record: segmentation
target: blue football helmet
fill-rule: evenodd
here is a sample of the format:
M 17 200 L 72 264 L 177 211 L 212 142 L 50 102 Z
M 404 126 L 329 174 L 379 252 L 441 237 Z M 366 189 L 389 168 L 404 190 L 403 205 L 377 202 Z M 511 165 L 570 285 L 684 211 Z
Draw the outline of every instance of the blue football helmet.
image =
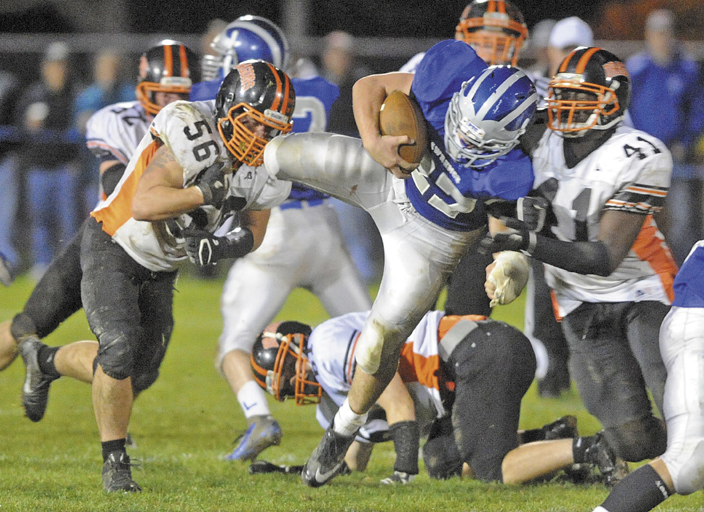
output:
M 211 46 L 218 55 L 207 55 L 202 58 L 202 73 L 204 81 L 214 80 L 218 78 L 222 80 L 235 66 L 241 62 L 254 59 L 266 61 L 285 71 L 288 65 L 289 57 L 289 47 L 288 42 L 282 30 L 275 24 L 269 20 L 260 16 L 246 15 L 238 18 L 232 22 L 219 34 L 215 37 Z
M 523 71 L 511 66 L 500 65 L 489 67 L 480 74 L 463 83 L 459 92 L 453 94 L 445 119 L 445 132 L 444 139 L 447 152 L 452 160 L 466 167 L 479 168 L 488 166 L 498 158 L 508 153 L 516 146 L 535 112 L 539 97 L 532 82 Z

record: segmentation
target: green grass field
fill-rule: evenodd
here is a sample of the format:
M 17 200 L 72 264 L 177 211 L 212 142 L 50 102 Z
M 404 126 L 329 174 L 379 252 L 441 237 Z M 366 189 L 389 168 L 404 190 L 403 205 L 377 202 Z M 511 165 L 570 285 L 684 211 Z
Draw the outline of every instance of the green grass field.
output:
M 89 386 L 64 378 L 53 383 L 46 417 L 36 425 L 23 416 L 20 393 L 25 368 L 19 359 L 0 375 L 0 511 L 273 511 L 488 511 L 591 511 L 608 493 L 603 485 L 575 486 L 556 478 L 547 484 L 518 486 L 489 485 L 467 480 L 433 481 L 422 472 L 412 485 L 401 487 L 382 486 L 377 482 L 391 473 L 394 459 L 390 442 L 376 448 L 367 472 L 337 479 L 321 489 L 308 489 L 297 476 L 279 475 L 250 476 L 246 464 L 228 462 L 222 458 L 232 450 L 232 442 L 246 424 L 233 394 L 212 366 L 221 323 L 218 304 L 222 281 L 199 281 L 186 276 L 179 279 L 175 305 L 176 328 L 158 382 L 135 402 L 130 429 L 139 447 L 129 453 L 142 464 L 133 474 L 145 491 L 137 495 L 108 495 L 101 491 L 101 461 L 99 440 L 92 410 Z M 303 464 L 323 434 L 314 417 L 314 408 L 272 403 L 272 409 L 285 431 L 282 445 L 268 449 L 262 457 L 278 464 Z M 583 408 L 575 391 L 559 399 L 540 399 L 534 385 L 524 400 L 521 428 L 536 428 L 566 413 L 577 415 L 582 433 L 592 434 L 599 425 Z M 328 317 L 313 295 L 299 290 L 290 297 L 279 319 L 294 319 L 315 324 Z M 0 288 L 0 322 L 17 312 L 31 291 L 32 282 L 22 277 L 10 288 Z M 46 341 L 53 345 L 92 337 L 82 312 L 68 321 Z M 675 497 L 659 507 L 658 511 L 704 511 L 704 499 L 700 493 L 689 497 Z M 512 305 L 496 309 L 495 317 L 522 327 L 522 299 Z

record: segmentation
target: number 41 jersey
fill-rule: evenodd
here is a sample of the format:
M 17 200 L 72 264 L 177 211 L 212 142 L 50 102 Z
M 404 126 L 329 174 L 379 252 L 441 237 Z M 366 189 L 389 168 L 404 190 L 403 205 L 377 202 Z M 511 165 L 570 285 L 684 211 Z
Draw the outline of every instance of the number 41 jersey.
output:
M 621 125 L 605 143 L 571 169 L 565 163 L 563 144 L 564 139 L 551 130 L 546 130 L 532 156 L 535 179 L 534 188 L 539 189 L 551 202 L 558 224 L 551 230 L 558 239 L 566 241 L 596 241 L 599 234 L 599 223 L 605 210 L 614 210 L 642 214 L 644 222 L 640 233 L 625 259 L 611 275 L 604 277 L 593 275 L 583 275 L 546 265 L 546 280 L 555 293 L 561 318 L 584 302 L 623 302 L 653 300 L 669 304 L 673 298 L 672 284 L 677 268 L 652 215 L 662 209 L 669 186 L 672 169 L 672 157 L 661 141 L 643 132 Z

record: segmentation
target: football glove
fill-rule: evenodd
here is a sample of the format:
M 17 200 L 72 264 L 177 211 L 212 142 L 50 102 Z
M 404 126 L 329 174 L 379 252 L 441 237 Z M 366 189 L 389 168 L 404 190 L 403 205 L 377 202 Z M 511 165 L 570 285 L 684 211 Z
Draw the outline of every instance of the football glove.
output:
M 523 224 L 514 224 L 515 219 L 509 221 L 511 223 L 506 223 L 507 227 L 517 229 L 525 229 L 532 231 L 540 232 L 544 226 L 549 202 L 544 197 L 520 197 L 517 202 L 517 220 Z
M 183 235 L 185 239 L 185 244 L 186 252 L 190 261 L 200 267 L 216 264 L 220 259 L 237 258 L 245 255 L 252 250 L 254 243 L 254 238 L 250 229 L 245 227 L 238 227 L 223 237 L 218 237 L 204 230 L 192 229 L 184 230 Z
M 518 230 L 513 229 L 508 231 L 491 234 L 487 234 L 481 241 L 478 248 L 479 254 L 489 254 L 504 251 L 520 251 L 529 256 L 532 255 L 532 251 L 535 247 L 536 239 L 536 234 L 532 231 L 524 229 Z
M 223 162 L 217 162 L 202 171 L 194 185 L 201 190 L 204 200 L 204 205 L 211 205 L 218 209 L 222 207 L 228 187 L 227 183 L 226 164 Z
M 528 280 L 530 267 L 525 256 L 523 254 L 512 251 L 504 251 L 499 254 L 495 261 L 495 265 L 487 279 L 495 286 L 494 297 L 491 301 L 490 306 L 503 305 L 511 303 L 520 295 Z

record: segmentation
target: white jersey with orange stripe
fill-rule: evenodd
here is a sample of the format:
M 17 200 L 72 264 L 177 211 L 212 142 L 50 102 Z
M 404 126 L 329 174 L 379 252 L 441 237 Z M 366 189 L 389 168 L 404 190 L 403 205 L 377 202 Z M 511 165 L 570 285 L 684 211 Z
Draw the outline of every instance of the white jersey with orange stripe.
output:
M 614 272 L 606 277 L 579 274 L 546 265 L 546 279 L 556 296 L 559 316 L 564 316 L 584 302 L 626 302 L 652 300 L 669 304 L 672 298 L 672 280 L 676 272 L 676 266 L 652 215 L 662 209 L 669 186 L 673 163 L 671 154 L 662 142 L 644 132 L 621 125 L 605 143 L 572 168 L 568 168 L 565 162 L 562 136 L 547 129 L 532 156 L 536 188 L 550 199 L 558 223 L 551 230 L 558 239 L 568 241 L 596 241 L 599 234 L 599 224 L 604 210 L 616 210 L 642 214 L 644 223 L 638 238 L 626 257 Z
M 89 150 L 99 158 L 111 158 L 127 165 L 143 137 L 148 131 L 150 122 L 144 109 L 138 101 L 117 103 L 107 106 L 94 113 L 89 119 L 86 125 L 86 144 Z
M 434 420 L 446 414 L 440 395 L 440 386 L 446 386 L 445 381 L 439 374 L 438 336 L 441 321 L 445 315 L 443 311 L 432 311 L 427 313 L 416 327 L 404 345 L 399 366 L 399 372 L 414 401 L 417 419 L 422 433 L 427 434 L 431 424 Z M 310 361 L 318 382 L 338 407 L 342 405 L 349 391 L 356 366 L 355 355 L 356 344 L 369 312 L 356 312 L 333 318 L 321 324 L 312 331 L 308 343 Z M 323 428 L 327 428 L 329 421 L 318 408 L 317 419 Z M 368 426 L 367 431 L 378 431 L 379 427 Z
M 147 134 L 143 137 L 129 162 L 120 182 L 105 203 L 94 210 L 91 215 L 103 224 L 102 228 L 137 262 L 152 271 L 174 271 L 187 259 L 184 240 L 179 236 L 181 230 L 190 226 L 194 221 L 194 215 L 184 214 L 167 221 L 157 222 L 136 221 L 132 216 L 132 202 L 137 184 L 156 151 L 162 144 L 167 146 L 183 169 L 183 187 L 192 186 L 201 172 L 216 162 L 230 162 L 230 155 L 221 138 L 215 125 L 215 101 L 195 102 L 177 101 L 163 108 L 154 118 Z M 235 201 L 225 201 L 225 206 L 220 210 L 207 206 L 199 208 L 200 216 L 197 227 L 214 233 L 232 211 L 234 204 L 239 209 L 261 210 L 271 208 L 280 204 L 287 198 L 291 187 L 290 183 L 271 178 L 264 167 L 254 168 L 242 165 L 230 179 L 228 197 L 234 197 Z

